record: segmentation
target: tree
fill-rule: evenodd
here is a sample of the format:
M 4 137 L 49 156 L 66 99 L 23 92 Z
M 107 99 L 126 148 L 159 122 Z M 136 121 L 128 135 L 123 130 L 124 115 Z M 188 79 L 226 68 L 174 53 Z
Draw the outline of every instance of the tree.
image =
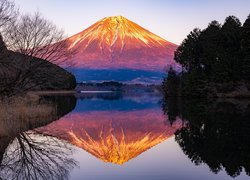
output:
M 199 58 L 200 53 L 199 42 L 199 38 L 201 33 L 200 29 L 197 29 L 197 28 L 193 30 L 182 43 L 177 49 L 175 52 L 175 60 L 182 65 L 185 69 L 185 70 L 190 71 L 190 70 L 199 68 L 200 64 L 200 56 Z
M 66 66 L 65 61 L 68 58 L 73 54 L 68 48 L 68 43 L 64 39 L 66 38 L 63 30 L 59 28 L 51 22 L 42 17 L 42 15 L 38 12 L 33 15 L 27 14 L 23 15 L 16 21 L 10 26 L 8 26 L 7 32 L 4 38 L 6 44 L 9 49 L 16 52 L 26 55 L 30 57 L 34 57 L 42 59 L 49 61 L 58 65 Z
M 171 67 L 170 66 L 169 72 L 168 70 L 167 76 L 164 80 L 162 84 L 162 88 L 164 92 L 164 95 L 168 97 L 176 97 L 180 94 L 178 93 L 179 91 L 179 78 L 175 70 Z
M 54 137 L 44 135 L 33 132 L 27 133 L 20 133 L 7 148 L 3 156 L 0 166 L 0 179 L 23 179 L 32 180 L 41 179 L 45 179 L 58 180 L 56 179 L 68 180 L 70 171 L 77 165 L 76 161 L 70 157 L 72 154 L 72 148 L 69 144 Z
M 221 25 L 217 22 L 219 21 L 212 21 L 205 30 L 203 30 L 200 36 L 200 43 L 202 51 L 201 58 L 201 65 L 207 76 L 207 77 L 211 77 L 212 75 L 212 70 L 217 62 L 220 58 L 220 50 L 219 45 L 221 40 L 220 36 L 221 38 L 220 32 L 221 34 Z
M 222 170 L 226 171 L 228 175 L 235 177 L 245 171 L 248 176 L 250 176 L 250 163 L 249 165 L 250 158 L 249 153 L 250 147 L 249 134 L 250 124 L 249 120 L 250 110 L 249 101 L 245 102 L 240 101 L 220 100 L 217 101 L 191 100 L 184 99 L 182 103 L 182 110 L 178 116 L 183 118 L 186 122 L 186 125 L 182 129 L 175 133 L 175 139 L 183 151 L 195 165 L 207 164 L 210 168 L 212 172 L 217 173 Z M 248 105 L 242 105 L 246 103 Z
M 5 93 L 11 89 L 10 86 L 12 83 L 14 79 L 14 76 L 13 69 L 15 69 L 10 63 L 6 57 L 8 56 L 7 49 L 5 44 L 1 35 L 2 34 L 6 33 L 6 31 L 5 31 L 9 25 L 11 25 L 12 22 L 14 22 L 18 15 L 18 11 L 16 10 L 15 5 L 12 1 L 4 0 L 0 0 L 0 93 L 5 95 Z
M 228 93 L 234 91 L 240 91 L 240 89 L 247 89 L 250 77 L 250 16 L 249 16 L 242 27 L 240 20 L 234 16 L 230 16 L 226 18 L 225 22 L 222 26 L 216 21 L 212 21 L 205 30 L 194 29 L 187 37 L 177 49 L 175 53 L 175 60 L 183 66 L 184 70 L 179 79 L 181 96 L 196 97 L 215 97 L 219 95 L 219 93 Z M 166 92 L 172 89 L 173 85 L 164 84 L 166 85 Z
M 242 44 L 243 43 L 242 45 L 244 48 L 249 49 L 250 47 L 250 38 L 249 40 L 250 36 L 250 14 L 244 23 L 243 26 L 243 40 Z
M 240 61 L 242 60 L 241 47 L 241 23 L 239 19 L 234 16 L 230 16 L 226 18 L 225 22 L 222 27 L 222 42 L 221 46 L 223 50 L 223 56 L 221 60 L 221 65 L 223 66 L 224 70 L 228 75 L 228 78 L 232 81 L 236 81 L 240 79 L 241 79 L 241 74 L 242 64 Z
M 47 83 L 51 76 L 51 72 L 46 71 L 46 67 L 51 64 L 46 61 L 48 61 L 54 64 L 62 66 L 66 68 L 73 64 L 65 61 L 74 53 L 68 49 L 68 44 L 65 38 L 64 31 L 49 21 L 42 17 L 41 13 L 36 13 L 33 15 L 28 14 L 17 16 L 13 3 L 6 0 L 4 5 L 9 6 L 1 9 L 7 11 L 2 13 L 2 17 L 7 17 L 0 19 L 0 24 L 4 24 L 6 18 L 7 25 L 2 26 L 3 37 L 4 41 L 3 46 L 7 46 L 3 52 L 6 53 L 1 54 L 0 63 L 0 71 L 1 79 L 3 79 L 4 84 L 0 90 L 0 92 L 8 96 L 26 92 L 33 89 L 41 89 L 42 85 Z M 54 66 L 55 71 L 62 75 L 64 73 L 60 73 L 58 68 Z M 40 77 L 32 78 L 38 74 L 42 75 Z M 41 69 L 45 69 L 45 71 L 41 73 Z M 64 77 L 58 77 L 59 79 Z
M 243 56 L 242 67 L 242 75 L 245 80 L 249 80 L 250 78 L 250 14 L 243 25 L 242 31 L 242 39 L 241 43 L 242 49 L 242 53 L 244 57 Z
M 2 31 L 2 28 L 8 24 L 9 24 L 15 20 L 18 14 L 18 10 L 16 10 L 14 2 L 7 0 L 0 0 L 0 28 Z
M 62 96 L 41 98 L 34 96 L 29 96 L 29 98 L 25 97 L 16 97 L 0 101 L 0 120 L 1 128 L 5 130 L 1 132 L 0 141 L 0 179 L 22 179 L 29 180 L 46 179 L 63 180 L 69 179 L 69 173 L 78 163 L 72 158 L 73 146 L 68 143 L 39 130 L 39 128 L 47 125 L 54 121 L 56 121 L 70 112 L 75 108 L 76 102 L 75 97 L 64 97 Z

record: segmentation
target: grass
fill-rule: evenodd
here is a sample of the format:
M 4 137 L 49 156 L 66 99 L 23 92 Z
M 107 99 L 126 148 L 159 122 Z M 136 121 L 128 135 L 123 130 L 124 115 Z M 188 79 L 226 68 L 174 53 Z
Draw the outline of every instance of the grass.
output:
M 56 115 L 56 106 L 51 103 L 46 102 L 42 102 L 38 96 L 32 95 L 27 95 L 29 96 L 21 97 L 14 97 L 2 100 L 0 100 L 0 136 L 8 136 L 25 131 L 29 130 L 42 125 L 49 121 L 53 120 Z

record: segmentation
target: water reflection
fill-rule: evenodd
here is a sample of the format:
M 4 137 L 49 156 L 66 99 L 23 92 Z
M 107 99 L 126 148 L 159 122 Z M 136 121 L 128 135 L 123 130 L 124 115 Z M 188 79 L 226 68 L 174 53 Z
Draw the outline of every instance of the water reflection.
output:
M 250 100 L 235 100 L 231 99 L 223 100 L 210 101 L 192 100 L 168 99 L 167 103 L 163 106 L 166 113 L 171 117 L 172 121 L 180 117 L 187 122 L 185 127 L 176 132 L 175 138 L 185 154 L 190 158 L 192 162 L 198 165 L 205 163 L 209 166 L 213 173 L 217 173 L 222 170 L 225 169 L 228 175 L 235 177 L 241 174 L 242 171 L 245 171 L 247 175 L 250 175 L 250 158 L 249 154 L 250 150 L 250 123 L 249 119 L 250 115 Z
M 166 118 L 158 106 L 159 101 L 161 97 L 142 97 L 134 97 L 118 98 L 113 102 L 114 98 L 110 98 L 105 97 L 105 100 L 98 97 L 88 98 L 78 102 L 78 108 L 76 108 L 74 112 L 62 118 L 58 121 L 52 123 L 47 126 L 36 129 L 41 133 L 62 139 L 85 150 L 102 161 L 117 164 L 122 164 L 136 157 L 147 150 L 169 138 L 179 129 L 183 126 L 181 120 L 177 120 L 173 124 L 167 123 Z
M 0 105 L 6 112 L 11 111 L 13 114 L 4 113 L 2 110 L 0 117 L 1 122 L 0 139 L 0 178 L 3 179 L 68 179 L 69 172 L 77 163 L 68 155 L 72 154 L 72 148 L 70 144 L 52 137 L 42 135 L 35 131 L 33 129 L 47 124 L 70 112 L 75 106 L 75 98 L 53 97 L 40 100 L 40 103 L 29 101 L 25 103 L 15 100 L 14 103 L 5 101 Z M 12 107 L 5 108 L 10 105 L 12 105 Z M 17 105 L 19 102 L 22 106 Z M 60 107 L 67 104 L 67 106 Z M 25 132 L 28 130 L 33 130 L 31 131 Z
M 79 99 L 72 97 L 54 96 L 42 98 L 38 103 L 28 103 L 19 105 L 15 103 L 4 105 L 0 103 L 0 179 L 70 179 L 78 179 L 85 175 L 89 179 L 98 179 L 94 171 L 102 171 L 107 176 L 99 176 L 100 179 L 110 179 L 115 175 L 119 179 L 132 179 L 138 175 L 137 171 L 141 169 L 143 179 L 167 179 L 170 175 L 170 179 L 200 179 L 200 175 L 204 179 L 229 179 L 227 175 L 223 174 L 213 175 L 224 170 L 232 177 L 238 176 L 244 180 L 243 171 L 250 175 L 250 133 L 250 100 L 222 100 L 212 101 L 169 99 L 163 102 L 161 95 L 143 94 L 138 95 L 106 94 L 77 95 Z M 190 160 L 196 165 L 208 165 L 214 173 L 210 173 L 205 167 L 197 170 Z M 74 174 L 77 164 L 76 160 L 84 162 L 80 168 L 79 174 Z M 80 151 L 76 159 L 71 158 L 75 150 Z M 168 160 L 169 155 L 172 159 Z

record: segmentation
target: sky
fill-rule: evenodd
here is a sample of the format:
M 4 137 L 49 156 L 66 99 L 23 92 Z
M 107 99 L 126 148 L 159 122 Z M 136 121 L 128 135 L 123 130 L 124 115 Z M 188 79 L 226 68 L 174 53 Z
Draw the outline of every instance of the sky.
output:
M 217 20 L 222 24 L 228 15 L 234 15 L 240 19 L 243 24 L 245 20 L 250 13 L 250 0 L 14 0 L 22 13 L 32 13 L 38 11 L 42 13 L 47 18 L 60 27 L 64 29 L 67 35 L 71 36 L 82 31 L 91 25 L 104 17 L 121 15 L 138 24 L 152 32 L 173 43 L 180 44 L 190 32 L 197 27 L 203 29 L 207 27 L 208 23 L 213 20 Z

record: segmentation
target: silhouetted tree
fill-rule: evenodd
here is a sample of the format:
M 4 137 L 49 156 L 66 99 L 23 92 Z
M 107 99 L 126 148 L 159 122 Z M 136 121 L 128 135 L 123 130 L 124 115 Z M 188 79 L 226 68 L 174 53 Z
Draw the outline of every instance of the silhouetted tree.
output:
M 200 43 L 202 51 L 201 58 L 201 66 L 203 70 L 208 78 L 212 76 L 212 70 L 217 67 L 216 66 L 217 62 L 220 61 L 220 48 L 221 34 L 220 36 L 221 30 L 221 25 L 216 21 L 212 21 L 205 30 L 203 30 L 200 36 Z
M 59 179 L 65 180 L 69 179 L 69 173 L 72 168 L 76 166 L 76 162 L 69 156 L 72 154 L 72 149 L 70 145 L 65 142 L 52 137 L 47 136 L 39 135 L 35 133 L 21 133 L 13 140 L 12 144 L 8 146 L 2 160 L 0 167 L 0 179 L 25 179 L 29 180 L 44 179 L 58 180 Z
M 199 68 L 200 57 L 199 38 L 199 37 L 201 33 L 200 29 L 195 28 L 192 32 L 191 32 L 178 48 L 175 53 L 175 60 L 183 66 L 185 70 L 189 71 L 195 69 Z
M 0 0 L 0 27 L 1 33 L 3 33 L 4 27 L 8 26 L 9 25 L 16 19 L 18 14 L 18 10 L 16 10 L 14 2 L 9 0 Z
M 13 2 L 6 0 L 0 0 L 0 31 L 2 34 L 0 42 L 2 47 L 0 59 L 0 74 L 2 83 L 0 83 L 1 87 L 0 91 L 1 95 L 8 95 L 6 96 L 14 95 L 26 92 L 30 90 L 39 89 L 48 82 L 52 73 L 47 71 L 45 67 L 50 65 L 51 63 L 67 67 L 72 66 L 71 62 L 66 61 L 74 52 L 68 50 L 68 43 L 64 40 L 65 38 L 64 32 L 51 22 L 42 17 L 41 13 L 36 13 L 33 15 L 26 14 L 20 16 L 17 11 Z M 60 72 L 59 68 L 52 65 L 50 67 L 54 67 L 54 72 Z M 42 75 L 38 78 L 32 78 L 39 74 Z M 74 83 L 72 78 L 69 83 L 73 85 Z M 67 78 L 58 76 L 58 79 Z M 44 69 L 43 73 L 40 69 Z
M 227 17 L 225 22 L 223 26 L 222 27 L 222 46 L 223 52 L 221 63 L 218 65 L 223 66 L 224 72 L 226 72 L 228 77 L 227 78 L 223 77 L 220 77 L 226 80 L 230 80 L 235 81 L 241 78 L 240 75 L 241 69 L 241 65 L 240 61 L 242 60 L 241 51 L 240 53 L 241 43 L 241 25 L 240 20 L 233 16 L 228 16 L 230 17 Z
M 250 155 L 249 157 L 250 145 L 249 138 L 250 124 L 249 120 L 250 112 L 250 101 L 248 100 L 243 101 L 237 100 L 233 100 L 203 101 L 199 99 L 183 99 L 175 102 L 170 97 L 164 104 L 168 107 L 163 107 L 164 110 L 167 110 L 166 114 L 174 116 L 172 118 L 180 117 L 185 122 L 185 126 L 175 133 L 175 139 L 183 151 L 195 165 L 207 164 L 214 173 L 217 173 L 222 170 L 225 169 L 228 175 L 234 177 L 240 175 L 244 170 L 250 177 Z
M 171 67 L 170 68 L 167 74 L 167 75 L 164 80 L 162 84 L 162 88 L 164 92 L 165 96 L 169 96 L 174 97 L 178 96 L 179 86 L 179 78 L 175 70 Z
M 218 88 L 223 84 L 228 84 L 223 86 L 223 92 L 227 92 L 239 89 L 237 86 L 249 86 L 250 68 L 249 61 L 250 57 L 249 38 L 250 40 L 249 31 L 250 23 L 249 16 L 243 26 L 237 17 L 233 16 L 226 17 L 225 23 L 221 26 L 217 21 L 212 21 L 205 30 L 194 29 L 187 37 L 177 49 L 175 53 L 175 60 L 183 66 L 184 70 L 180 77 L 180 92 L 181 96 L 190 97 L 199 97 L 218 96 Z M 166 83 L 162 83 L 166 85 L 165 90 L 166 92 L 173 88 Z M 232 86 L 236 87 L 233 89 L 230 87 Z M 167 77 L 164 81 L 168 81 Z
M 242 51 L 244 58 L 243 56 L 242 67 L 242 75 L 244 79 L 249 80 L 250 78 L 250 15 L 249 15 L 245 22 L 243 26 L 242 33 Z
M 0 124 L 2 129 L 0 139 L 0 179 L 28 179 L 32 180 L 39 179 L 68 179 L 70 170 L 76 166 L 76 163 L 71 156 L 73 152 L 73 146 L 64 141 L 38 132 L 38 128 L 56 120 L 68 113 L 74 109 L 76 102 L 75 97 L 53 96 L 38 100 L 31 100 L 24 98 L 13 98 L 6 100 L 0 101 Z
M 9 60 L 5 58 L 7 54 L 7 49 L 4 42 L 3 41 L 3 37 L 2 39 L 1 33 L 6 33 L 5 29 L 17 18 L 18 12 L 15 8 L 15 6 L 13 2 L 8 0 L 0 0 L 0 92 L 1 94 L 5 94 L 10 90 L 11 90 L 10 86 L 12 83 L 13 79 L 13 74 L 10 73 L 13 72 L 13 68 L 15 68 L 7 61 Z
M 68 42 L 63 40 L 65 39 L 64 31 L 60 29 L 55 25 L 49 21 L 42 17 L 42 16 L 38 11 L 34 15 L 26 14 L 21 16 L 8 27 L 7 32 L 4 36 L 4 40 L 8 48 L 16 52 L 19 52 L 30 57 L 34 57 L 46 60 L 58 65 L 62 65 L 66 66 L 65 61 L 68 58 L 72 55 L 72 51 L 68 50 Z

